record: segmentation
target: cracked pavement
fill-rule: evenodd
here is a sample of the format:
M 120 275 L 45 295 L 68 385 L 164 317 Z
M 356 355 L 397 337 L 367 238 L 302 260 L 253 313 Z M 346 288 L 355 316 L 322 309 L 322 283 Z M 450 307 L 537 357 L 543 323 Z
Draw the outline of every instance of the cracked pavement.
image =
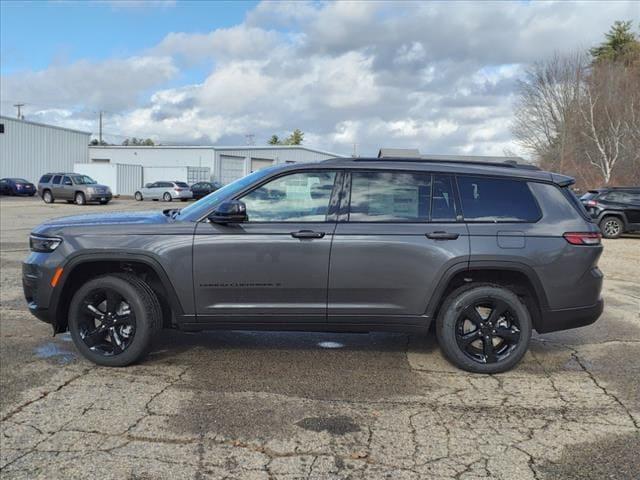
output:
M 123 369 L 99 368 L 80 357 L 67 334 L 52 337 L 50 327 L 29 315 L 23 302 L 20 280 L 20 262 L 27 254 L 27 235 L 31 228 L 46 218 L 79 213 L 79 207 L 64 204 L 46 205 L 36 199 L 0 199 L 1 234 L 0 265 L 0 375 L 1 397 L 0 479 L 114 478 L 123 479 L 483 479 L 631 479 L 640 478 L 640 242 L 640 237 L 607 241 L 600 265 L 605 274 L 605 311 L 601 320 L 586 328 L 535 336 L 523 362 L 511 372 L 486 377 L 458 371 L 443 359 L 433 338 L 391 334 L 317 334 L 238 332 L 185 333 L 166 330 L 144 363 Z M 81 212 L 162 208 L 158 203 L 117 200 L 112 205 L 83 207 Z

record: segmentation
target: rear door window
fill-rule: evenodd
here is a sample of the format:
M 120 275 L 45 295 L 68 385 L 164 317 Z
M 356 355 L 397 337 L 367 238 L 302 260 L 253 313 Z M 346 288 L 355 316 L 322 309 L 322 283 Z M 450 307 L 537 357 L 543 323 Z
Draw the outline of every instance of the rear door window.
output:
M 431 188 L 431 174 L 427 173 L 395 172 L 366 172 L 352 171 L 351 192 L 349 215 L 349 221 L 358 222 L 395 222 L 414 223 L 429 222 Z
M 541 216 L 540 210 L 526 182 L 512 179 L 469 176 L 458 176 L 457 178 L 463 213 L 465 221 L 486 222 L 536 222 Z
M 61 176 L 59 175 L 57 175 L 53 177 L 52 183 L 57 185 L 61 183 Z

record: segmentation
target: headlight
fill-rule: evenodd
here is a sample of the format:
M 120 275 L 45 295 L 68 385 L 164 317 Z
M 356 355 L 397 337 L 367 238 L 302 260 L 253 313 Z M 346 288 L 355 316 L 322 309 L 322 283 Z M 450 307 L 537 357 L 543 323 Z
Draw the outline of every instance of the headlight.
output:
M 96 193 L 96 189 L 92 187 L 87 187 L 87 193 L 91 194 L 95 194 Z
M 45 237 L 34 235 L 30 235 L 29 239 L 30 243 L 30 249 L 35 252 L 48 253 L 53 252 L 62 242 L 62 238 L 52 237 Z

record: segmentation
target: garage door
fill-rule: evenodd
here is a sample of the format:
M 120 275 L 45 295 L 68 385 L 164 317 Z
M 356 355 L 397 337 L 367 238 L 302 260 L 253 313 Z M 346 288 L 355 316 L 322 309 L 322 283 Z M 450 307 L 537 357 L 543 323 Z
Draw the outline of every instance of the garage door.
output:
M 269 167 L 273 165 L 273 160 L 269 159 L 252 158 L 251 161 L 251 172 L 254 172 L 261 169 Z
M 221 171 L 219 179 L 222 184 L 228 184 L 244 176 L 244 157 L 238 157 L 221 155 L 220 158 Z

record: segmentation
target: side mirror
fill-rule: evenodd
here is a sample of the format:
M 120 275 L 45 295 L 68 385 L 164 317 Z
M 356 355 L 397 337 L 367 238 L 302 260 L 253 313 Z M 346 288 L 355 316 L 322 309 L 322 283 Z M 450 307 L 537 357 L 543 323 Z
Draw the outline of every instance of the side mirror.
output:
M 214 212 L 213 212 L 207 217 L 210 222 L 222 224 L 235 223 L 239 223 L 247 221 L 246 206 L 241 200 L 231 200 L 230 201 L 226 201 L 219 205 Z

